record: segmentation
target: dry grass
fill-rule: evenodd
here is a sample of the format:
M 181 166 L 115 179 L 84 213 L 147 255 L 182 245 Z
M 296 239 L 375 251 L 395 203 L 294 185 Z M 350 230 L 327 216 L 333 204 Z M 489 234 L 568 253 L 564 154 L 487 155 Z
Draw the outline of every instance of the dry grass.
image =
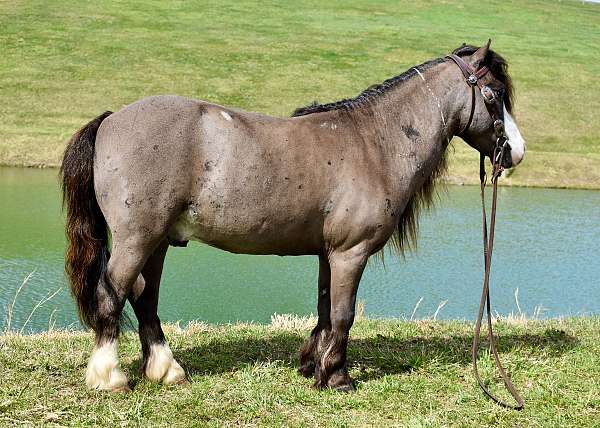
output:
M 191 377 L 191 384 L 170 387 L 160 386 L 139 377 L 140 350 L 136 333 L 127 333 L 120 341 L 121 364 L 131 376 L 133 391 L 126 394 L 112 394 L 88 391 L 83 384 L 83 374 L 93 341 L 90 333 L 55 331 L 29 336 L 13 333 L 0 336 L 0 425 L 105 426 L 378 426 L 460 426 L 537 427 L 596 426 L 600 413 L 600 344 L 597 336 L 600 318 L 513 321 L 497 319 L 495 327 L 503 360 L 526 401 L 526 408 L 520 412 L 502 409 L 485 399 L 472 378 L 469 347 L 472 339 L 472 325 L 463 322 L 411 321 L 359 319 L 354 327 L 349 348 L 350 370 L 357 383 L 357 394 L 350 395 L 314 390 L 310 381 L 296 374 L 298 349 L 313 327 L 314 318 L 298 318 L 288 315 L 277 315 L 272 325 L 241 324 L 222 326 L 193 323 L 186 327 L 167 325 L 165 331 L 175 355 Z M 479 365 L 484 377 L 502 393 L 487 353 L 483 352 Z

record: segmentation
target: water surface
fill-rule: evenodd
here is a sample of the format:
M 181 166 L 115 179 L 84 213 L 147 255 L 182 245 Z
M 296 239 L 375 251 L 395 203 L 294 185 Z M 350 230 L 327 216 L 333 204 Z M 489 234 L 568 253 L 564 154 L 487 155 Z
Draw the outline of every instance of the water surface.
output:
M 513 294 L 518 287 L 521 310 L 530 315 L 538 308 L 542 317 L 600 313 L 600 192 L 576 190 L 501 188 L 499 192 L 497 239 L 493 260 L 492 293 L 494 307 L 501 315 L 518 311 Z M 432 213 L 423 217 L 418 252 L 403 259 L 386 253 L 385 264 L 370 261 L 361 283 L 358 297 L 364 301 L 366 315 L 373 317 L 410 317 L 418 301 L 423 298 L 415 314 L 420 318 L 432 316 L 442 301 L 447 301 L 438 314 L 438 318 L 473 318 L 478 306 L 482 272 L 481 223 L 478 188 L 450 186 Z M 244 321 L 268 322 L 273 313 L 311 314 L 316 310 L 317 257 L 290 257 L 234 255 L 196 243 L 190 243 L 187 248 L 169 248 L 163 277 L 159 313 L 163 321 L 186 321 L 197 319 L 213 323 Z M 25 327 L 26 331 L 47 329 L 50 322 L 57 327 L 78 326 L 74 305 L 68 291 L 63 272 L 64 232 L 56 170 L 0 168 L 0 328 L 6 324 L 9 307 L 17 289 L 28 275 L 33 272 L 17 298 L 13 309 L 12 328 L 21 329 L 38 301 L 59 289 L 58 294 L 37 309 Z

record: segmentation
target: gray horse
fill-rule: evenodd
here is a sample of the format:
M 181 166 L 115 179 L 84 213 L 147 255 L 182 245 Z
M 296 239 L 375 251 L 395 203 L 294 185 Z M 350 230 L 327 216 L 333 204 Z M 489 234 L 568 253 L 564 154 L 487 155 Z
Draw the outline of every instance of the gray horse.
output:
M 319 257 L 318 322 L 301 351 L 301 375 L 314 377 L 316 387 L 348 391 L 354 388 L 347 369 L 346 354 L 349 332 L 354 320 L 356 293 L 367 259 L 391 240 L 401 252 L 416 238 L 418 211 L 431 202 L 434 182 L 444 170 L 446 148 L 455 134 L 481 153 L 492 157 L 495 143 L 493 122 L 482 96 L 471 99 L 471 89 L 455 63 L 443 57 L 414 67 L 403 74 L 371 87 L 353 99 L 298 109 L 291 118 L 276 118 L 176 96 L 158 96 L 142 99 L 115 113 L 106 112 L 83 127 L 70 139 L 62 164 L 63 194 L 67 212 L 67 238 L 66 268 L 82 322 L 96 332 L 96 343 L 87 368 L 86 381 L 88 387 L 114 391 L 128 389 L 127 377 L 119 367 L 117 351 L 120 317 L 128 299 L 138 319 L 143 355 L 142 370 L 149 379 L 171 384 L 187 379 L 167 344 L 157 314 L 160 278 L 168 245 L 183 245 L 193 239 L 227 251 L 247 254 L 314 255 Z M 525 144 L 510 114 L 512 90 L 505 60 L 488 47 L 463 46 L 453 51 L 476 70 L 486 65 L 491 71 L 482 79 L 494 108 L 502 112 L 511 151 L 502 161 L 505 167 L 517 166 L 524 154 Z

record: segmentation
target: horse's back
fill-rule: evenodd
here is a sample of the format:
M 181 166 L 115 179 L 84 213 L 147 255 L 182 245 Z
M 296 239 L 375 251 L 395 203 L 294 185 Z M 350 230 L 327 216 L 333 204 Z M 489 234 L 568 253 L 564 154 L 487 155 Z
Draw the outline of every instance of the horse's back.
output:
M 142 168 L 146 168 L 147 163 L 168 158 L 171 163 L 178 158 L 182 161 L 190 161 L 192 156 L 205 150 L 209 150 L 208 146 L 215 143 L 222 146 L 228 143 L 239 144 L 240 137 L 245 141 L 260 139 L 260 130 L 269 125 L 281 125 L 285 120 L 226 107 L 204 101 L 171 95 L 161 95 L 144 98 L 129 105 L 105 119 L 98 132 L 96 147 L 96 162 L 102 162 L 110 157 L 111 153 L 118 156 L 112 161 L 123 161 L 137 164 Z

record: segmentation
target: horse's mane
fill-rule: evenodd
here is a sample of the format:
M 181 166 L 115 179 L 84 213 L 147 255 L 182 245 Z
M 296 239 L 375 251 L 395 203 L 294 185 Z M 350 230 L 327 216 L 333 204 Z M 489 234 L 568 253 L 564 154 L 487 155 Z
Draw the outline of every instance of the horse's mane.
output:
M 436 65 L 444 62 L 446 58 L 437 58 L 414 67 L 404 72 L 381 83 L 372 85 L 353 98 L 348 98 L 333 102 L 322 104 L 315 101 L 308 105 L 294 110 L 292 117 L 302 116 L 316 113 L 342 109 L 349 110 L 353 109 L 403 83 L 418 74 L 417 71 L 422 72 Z M 512 112 L 514 91 L 512 81 L 507 71 L 508 64 L 504 58 L 492 50 L 489 50 L 484 62 L 490 69 L 495 78 L 499 80 L 505 87 L 505 104 L 507 111 Z M 463 44 L 451 53 L 461 56 L 465 56 L 473 54 L 479 47 Z
M 437 195 L 436 185 L 444 175 L 447 169 L 446 151 L 444 151 L 440 160 L 429 177 L 425 181 L 421 188 L 412 195 L 399 219 L 398 225 L 390 240 L 392 248 L 403 256 L 406 249 L 416 248 L 420 212 L 431 207 L 434 203 Z M 445 58 L 436 58 L 410 69 L 399 75 L 369 87 L 354 98 L 343 99 L 333 103 L 320 104 L 316 101 L 307 106 L 298 108 L 291 114 L 294 117 L 335 110 L 352 110 L 408 80 L 417 74 L 417 70 L 421 72 L 446 60 Z M 490 69 L 494 77 L 505 86 L 505 95 L 504 100 L 507 111 L 512 112 L 514 91 L 512 81 L 507 71 L 508 63 L 503 57 L 489 49 L 484 62 Z M 452 52 L 459 56 L 465 56 L 473 54 L 479 47 L 464 44 Z
M 310 114 L 342 109 L 349 110 L 353 109 L 374 98 L 386 92 L 392 88 L 408 80 L 419 73 L 415 70 L 423 71 L 433 66 L 444 62 L 444 58 L 438 58 L 411 68 L 404 72 L 381 83 L 372 85 L 355 97 L 344 99 L 334 102 L 324 104 L 320 104 L 316 101 L 306 106 L 297 108 L 292 114 L 292 117 L 302 116 Z

